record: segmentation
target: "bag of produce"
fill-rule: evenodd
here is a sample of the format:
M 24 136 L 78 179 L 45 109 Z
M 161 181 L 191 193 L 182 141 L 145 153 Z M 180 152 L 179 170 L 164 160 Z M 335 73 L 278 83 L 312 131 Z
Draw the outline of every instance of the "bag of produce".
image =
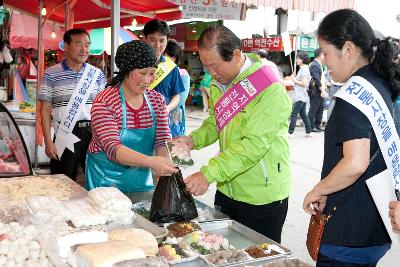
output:
M 190 150 L 188 146 L 184 143 L 182 143 L 171 141 L 167 141 L 167 146 L 172 162 L 179 166 L 192 166 L 194 163 L 190 155 Z
M 192 195 L 185 190 L 185 184 L 180 169 L 177 173 L 171 176 L 165 176 L 161 177 L 153 194 L 152 203 L 150 213 L 150 221 L 163 223 L 185 221 L 198 217 L 197 210 Z

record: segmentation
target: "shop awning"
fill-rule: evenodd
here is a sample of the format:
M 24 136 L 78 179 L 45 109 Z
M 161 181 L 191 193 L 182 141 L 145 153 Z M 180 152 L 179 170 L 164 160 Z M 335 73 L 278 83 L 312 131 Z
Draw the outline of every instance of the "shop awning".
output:
M 121 13 L 121 17 L 120 26 L 131 25 L 134 16 L 139 24 L 143 24 L 149 20 L 156 18 L 164 20 L 173 20 L 180 19 L 182 16 L 178 5 L 166 0 L 125 0 L 120 1 Z M 111 19 L 111 12 L 109 8 L 113 0 L 71 0 L 76 3 L 72 10 L 74 14 L 74 27 L 79 27 L 87 29 L 91 29 L 109 27 Z M 59 23 L 64 24 L 65 14 L 65 2 L 68 0 L 45 0 L 44 4 L 49 15 L 48 19 Z M 3 0 L 4 6 L 15 8 L 37 16 L 39 11 L 39 0 Z
M 30 15 L 24 14 L 14 10 L 11 17 L 10 30 L 9 42 L 10 41 L 11 48 L 23 48 L 28 49 L 32 48 L 38 50 L 38 19 Z M 53 23 L 47 21 L 44 25 L 42 32 L 43 40 L 43 45 L 45 50 L 51 49 L 54 50 L 58 49 L 59 43 L 64 33 L 64 30 L 57 26 Z M 56 35 L 53 39 L 51 35 L 53 31 L 53 29 Z
M 287 10 L 291 9 L 292 10 L 308 11 L 329 13 L 335 10 L 345 8 L 355 9 L 356 4 L 356 0 L 227 0 L 229 1 L 239 3 L 243 3 L 247 5 L 263 6 L 276 8 L 281 8 Z

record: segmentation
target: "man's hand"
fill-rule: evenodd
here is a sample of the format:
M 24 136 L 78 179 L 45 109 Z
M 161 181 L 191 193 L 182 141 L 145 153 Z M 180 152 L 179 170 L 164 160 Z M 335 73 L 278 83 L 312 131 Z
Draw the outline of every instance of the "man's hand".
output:
M 391 201 L 389 204 L 389 215 L 391 220 L 391 224 L 394 231 L 400 231 L 400 201 Z
M 191 151 L 193 149 L 194 143 L 192 136 L 180 136 L 173 139 L 174 142 L 182 143 L 185 143 Z
M 186 185 L 186 190 L 190 193 L 196 196 L 204 194 L 207 191 L 209 184 L 206 178 L 201 172 L 198 172 L 191 175 L 184 180 L 184 181 Z
M 51 142 L 50 142 L 46 144 L 45 145 L 45 152 L 48 157 L 52 159 L 58 160 L 57 152 L 55 144 Z

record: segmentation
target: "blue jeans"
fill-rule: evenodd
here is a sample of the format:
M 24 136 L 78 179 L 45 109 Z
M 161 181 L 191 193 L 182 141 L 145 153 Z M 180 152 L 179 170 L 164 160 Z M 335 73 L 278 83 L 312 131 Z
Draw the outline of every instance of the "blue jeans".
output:
M 316 267 L 374 267 L 378 264 L 376 263 L 362 264 L 350 263 L 337 261 L 328 257 L 324 256 L 323 254 L 319 253 L 317 260 Z
M 300 114 L 301 117 L 304 123 L 306 131 L 306 133 L 310 133 L 311 131 L 311 124 L 308 116 L 306 112 L 306 102 L 298 101 L 293 104 L 292 112 L 290 118 L 290 123 L 288 132 L 291 134 L 293 133 L 296 126 L 296 123 L 298 114 Z

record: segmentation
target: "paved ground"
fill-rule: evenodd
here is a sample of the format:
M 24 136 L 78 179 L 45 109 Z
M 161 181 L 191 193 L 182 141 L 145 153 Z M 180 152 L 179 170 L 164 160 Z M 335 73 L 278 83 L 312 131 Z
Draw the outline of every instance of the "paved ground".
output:
M 283 231 L 282 244 L 292 250 L 295 256 L 308 263 L 312 263 L 311 259 L 308 255 L 305 245 L 309 216 L 302 209 L 302 203 L 305 195 L 319 179 L 322 164 L 323 154 L 323 133 L 315 134 L 313 138 L 305 138 L 304 128 L 298 126 L 293 138 L 289 139 L 291 150 L 291 160 L 293 177 L 292 190 L 289 200 L 289 209 L 288 214 Z M 202 165 L 207 164 L 209 158 L 214 156 L 218 151 L 217 143 L 212 145 L 202 150 L 192 152 L 192 156 L 195 162 L 195 166 L 183 170 L 184 177 L 199 170 Z M 193 107 L 187 107 L 187 127 L 189 132 L 199 127 L 206 116 L 199 108 Z M 396 246 L 391 249 L 378 265 L 378 267 L 393 267 L 400 266 L 400 246 Z M 202 201 L 212 206 L 213 204 L 215 189 L 215 185 L 211 185 L 208 191 L 203 196 L 199 197 Z

